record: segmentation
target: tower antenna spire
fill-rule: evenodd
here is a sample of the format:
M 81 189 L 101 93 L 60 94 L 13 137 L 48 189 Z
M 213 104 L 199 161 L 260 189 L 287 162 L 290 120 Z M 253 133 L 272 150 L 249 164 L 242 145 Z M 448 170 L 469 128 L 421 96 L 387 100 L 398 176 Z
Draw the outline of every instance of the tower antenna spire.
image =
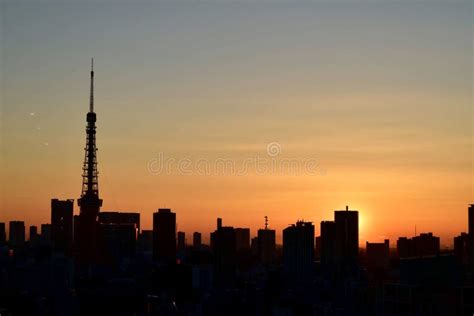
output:
M 99 227 L 97 219 L 103 201 L 99 197 L 97 158 L 96 133 L 96 122 L 97 118 L 94 109 L 94 78 L 93 59 L 91 59 L 90 80 L 90 107 L 89 111 L 86 115 L 86 144 L 84 150 L 84 162 L 82 172 L 82 186 L 81 195 L 78 200 L 78 204 L 80 208 L 79 219 L 77 229 L 77 235 L 75 235 L 76 244 L 77 258 L 81 264 L 95 264 L 102 261 L 102 247 L 99 242 L 100 236 Z
M 94 112 L 94 78 L 93 61 L 93 57 L 91 60 L 91 69 L 90 76 L 91 74 L 90 83 L 90 112 Z
M 96 145 L 96 114 L 94 111 L 94 81 L 93 58 L 91 60 L 91 69 L 90 73 L 91 77 L 90 82 L 90 109 L 86 117 L 87 121 L 86 134 L 86 139 L 85 156 L 83 170 L 83 184 L 81 198 L 84 196 L 95 196 L 95 199 L 98 199 L 98 179 Z M 102 203 L 99 200 L 98 204 Z

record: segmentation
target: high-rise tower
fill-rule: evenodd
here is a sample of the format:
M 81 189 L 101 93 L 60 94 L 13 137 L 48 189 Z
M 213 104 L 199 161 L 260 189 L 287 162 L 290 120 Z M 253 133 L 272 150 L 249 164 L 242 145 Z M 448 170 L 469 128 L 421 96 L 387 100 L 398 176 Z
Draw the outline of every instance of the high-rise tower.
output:
M 98 181 L 96 135 L 96 128 L 95 124 L 96 120 L 96 114 L 94 111 L 94 82 L 93 59 L 92 59 L 90 76 L 90 107 L 86 117 L 87 121 L 86 132 L 86 138 L 85 155 L 83 169 L 82 193 L 78 203 L 80 207 L 81 213 L 86 212 L 94 212 L 96 217 L 102 202 L 99 198 Z
M 357 267 L 358 262 L 359 244 L 359 240 L 358 211 L 349 209 L 347 205 L 345 210 L 337 210 L 334 212 L 335 218 L 335 250 L 336 258 L 335 256 L 336 264 L 342 269 L 353 267 L 351 268 Z
M 82 182 L 82 189 L 81 196 L 78 200 L 78 204 L 80 208 L 79 222 L 78 222 L 76 243 L 79 261 L 83 263 L 93 263 L 97 262 L 100 255 L 99 225 L 97 219 L 100 208 L 103 201 L 99 198 L 98 181 L 96 135 L 96 114 L 94 111 L 94 79 L 93 60 L 92 58 L 90 77 L 90 107 L 86 117 L 87 121 L 86 132 L 86 138 L 85 155 L 83 167 Z
M 308 282 L 312 277 L 314 261 L 314 226 L 311 222 L 297 221 L 297 223 L 288 227 L 283 230 L 283 271 L 286 274 L 291 285 L 302 285 Z
M 160 261 L 164 263 L 176 263 L 176 214 L 169 209 L 160 209 L 153 214 L 153 256 L 156 261 Z
M 51 199 L 51 239 L 53 248 L 55 252 L 63 253 L 69 255 L 71 252 L 73 236 L 73 208 L 74 202 L 72 199 L 66 200 Z

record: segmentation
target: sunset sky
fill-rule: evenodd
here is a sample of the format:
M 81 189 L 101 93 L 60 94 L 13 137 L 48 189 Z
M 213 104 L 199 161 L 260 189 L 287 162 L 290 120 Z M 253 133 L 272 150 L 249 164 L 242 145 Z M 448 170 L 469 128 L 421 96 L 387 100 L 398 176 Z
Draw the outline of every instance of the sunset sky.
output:
M 27 226 L 50 222 L 50 198 L 80 198 L 85 139 L 85 117 L 88 110 L 90 57 L 94 57 L 100 197 L 104 200 L 102 210 L 137 211 L 142 214 L 142 228 L 151 229 L 153 211 L 164 206 L 177 212 L 178 229 L 189 233 L 202 231 L 206 241 L 217 217 L 222 217 L 225 225 L 251 228 L 253 236 L 263 225 L 266 214 L 280 241 L 282 229 L 299 219 L 315 222 L 318 236 L 320 220 L 332 220 L 334 209 L 358 209 L 360 218 L 360 243 L 390 238 L 393 247 L 398 236 L 412 236 L 416 225 L 418 233 L 430 231 L 442 238 L 442 244 L 452 244 L 452 237 L 467 229 L 467 203 L 474 203 L 472 69 L 472 1 L 230 1 L 133 2 L 91 1 L 82 4 L 76 1 L 3 1 L 0 6 L 1 102 L 1 186 L 0 221 L 24 220 Z M 206 175 L 197 172 L 197 161 L 212 166 L 223 160 L 236 166 L 258 158 L 280 167 L 283 161 L 291 161 L 301 169 L 259 171 L 251 167 L 241 175 L 227 171 Z M 185 173 L 173 168 L 168 172 L 155 172 L 159 157 L 192 164 Z M 269 144 L 282 151 L 271 157 L 266 149 Z M 307 171 L 306 161 L 318 162 Z

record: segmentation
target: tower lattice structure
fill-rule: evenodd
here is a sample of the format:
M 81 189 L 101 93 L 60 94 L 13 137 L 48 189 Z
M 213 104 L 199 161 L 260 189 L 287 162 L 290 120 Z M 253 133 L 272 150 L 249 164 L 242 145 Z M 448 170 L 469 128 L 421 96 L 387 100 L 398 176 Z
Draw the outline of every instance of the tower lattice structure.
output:
M 96 114 L 94 111 L 94 79 L 93 60 L 92 62 L 90 76 L 90 107 L 86 117 L 87 121 L 86 132 L 86 140 L 85 153 L 82 178 L 83 178 L 81 196 L 78 203 L 81 208 L 81 214 L 84 211 L 88 211 L 93 208 L 97 209 L 97 214 L 102 203 L 102 201 L 99 197 L 98 179 L 97 160 L 96 131 Z
M 77 225 L 77 236 L 75 237 L 77 261 L 81 264 L 93 264 L 101 262 L 102 252 L 102 241 L 100 233 L 100 226 L 98 222 L 98 215 L 103 202 L 99 197 L 98 179 L 97 158 L 96 133 L 96 114 L 94 111 L 94 79 L 93 60 L 92 60 L 90 76 L 90 106 L 86 118 L 87 122 L 86 129 L 86 138 L 85 153 L 82 176 L 82 188 L 81 195 L 77 202 L 80 208 L 79 219 Z

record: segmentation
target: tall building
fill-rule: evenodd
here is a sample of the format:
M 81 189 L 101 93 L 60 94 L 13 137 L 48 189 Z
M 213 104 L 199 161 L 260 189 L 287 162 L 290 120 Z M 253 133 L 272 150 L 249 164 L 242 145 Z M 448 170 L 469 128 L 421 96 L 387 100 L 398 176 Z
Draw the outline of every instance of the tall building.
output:
M 370 269 L 389 269 L 389 240 L 385 239 L 383 243 L 372 243 L 366 242 L 366 249 L 367 267 Z
M 202 243 L 202 237 L 201 233 L 197 232 L 194 232 L 193 235 L 193 247 L 200 247 Z
M 25 225 L 23 221 L 10 221 L 9 226 L 9 242 L 11 246 L 16 247 L 21 246 L 24 244 L 25 240 Z
M 218 221 L 217 229 L 211 233 L 211 246 L 214 257 L 214 279 L 216 286 L 222 288 L 231 287 L 234 285 L 235 279 L 237 255 L 236 242 L 236 234 L 234 228 L 222 226 L 222 220 Z
M 314 262 L 314 225 L 310 222 L 297 221 L 299 222 L 288 227 L 283 230 L 283 268 L 291 283 L 296 284 L 301 284 L 307 281 L 309 281 L 312 275 Z
M 160 209 L 153 214 L 153 254 L 154 260 L 166 263 L 176 263 L 176 214 L 169 209 Z
M 410 238 L 404 237 L 399 237 L 397 241 L 397 254 L 399 258 L 410 257 L 414 251 L 412 250 L 413 246 Z
M 185 249 L 186 245 L 186 241 L 185 232 L 183 232 L 179 231 L 177 234 L 177 246 L 178 250 L 182 250 Z
M 0 245 L 2 245 L 6 243 L 6 229 L 5 224 L 4 222 L 0 222 Z
M 359 245 L 358 230 L 358 211 L 350 210 L 347 205 L 345 210 L 335 211 L 336 241 L 335 255 L 336 263 L 340 266 L 355 266 L 358 262 Z
M 259 229 L 257 233 L 257 252 L 260 262 L 264 264 L 272 264 L 275 258 L 276 248 L 276 240 L 275 236 L 276 236 L 275 230 L 266 228 L 264 229 Z
M 321 221 L 320 226 L 321 235 L 320 238 L 320 261 L 322 265 L 326 267 L 330 267 L 335 264 L 336 248 L 336 223 L 333 221 Z
M 248 228 L 234 228 L 236 237 L 236 249 L 237 251 L 244 250 L 248 250 L 250 247 L 250 229 Z
M 51 238 L 52 244 L 54 251 L 68 254 L 72 251 L 73 233 L 73 214 L 74 200 L 70 199 L 69 200 L 65 200 L 51 199 Z
M 470 204 L 468 208 L 468 233 L 469 235 L 474 236 L 474 204 Z
M 263 217 L 265 220 L 264 229 L 259 229 L 257 232 L 257 237 L 253 238 L 251 244 L 252 253 L 258 256 L 260 262 L 266 265 L 273 263 L 275 258 L 276 252 L 276 241 L 275 243 L 276 237 L 275 230 L 269 229 L 268 224 L 268 216 Z
M 80 208 L 80 212 L 76 230 L 77 236 L 75 237 L 77 256 L 76 258 L 78 263 L 87 264 L 97 263 L 101 261 L 102 253 L 102 241 L 99 235 L 99 227 L 97 219 L 103 201 L 99 197 L 97 158 L 96 135 L 96 114 L 94 111 L 94 73 L 92 64 L 90 75 L 90 98 L 89 111 L 86 117 L 87 122 L 86 131 L 86 136 L 85 155 L 83 167 L 82 182 L 82 191 L 81 196 L 78 200 L 78 205 Z
M 469 263 L 470 255 L 470 246 L 472 238 L 468 238 L 471 237 L 466 233 L 462 232 L 461 235 L 457 236 L 454 237 L 454 254 L 458 259 L 461 264 L 467 264 Z
M 31 241 L 35 240 L 38 236 L 38 227 L 34 225 L 31 225 L 29 228 L 29 240 Z
M 467 271 L 469 271 L 468 273 L 474 274 L 474 204 L 470 204 L 468 210 L 468 233 L 462 233 L 458 236 L 454 237 L 454 253 L 458 260 L 461 264 L 468 267 Z

